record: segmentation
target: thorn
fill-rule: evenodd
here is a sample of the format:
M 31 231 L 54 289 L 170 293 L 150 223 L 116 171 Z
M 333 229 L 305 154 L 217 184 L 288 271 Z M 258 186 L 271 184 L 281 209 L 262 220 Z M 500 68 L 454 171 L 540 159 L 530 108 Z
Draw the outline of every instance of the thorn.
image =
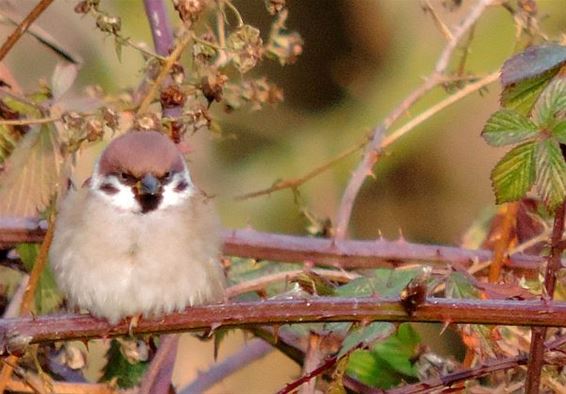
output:
M 442 328 L 439 335 L 441 336 L 446 330 L 450 325 L 452 323 L 449 321 L 445 321 L 442 326 Z
M 404 236 L 403 232 L 401 228 L 398 228 L 399 237 L 398 242 L 401 243 L 406 243 L 406 240 Z

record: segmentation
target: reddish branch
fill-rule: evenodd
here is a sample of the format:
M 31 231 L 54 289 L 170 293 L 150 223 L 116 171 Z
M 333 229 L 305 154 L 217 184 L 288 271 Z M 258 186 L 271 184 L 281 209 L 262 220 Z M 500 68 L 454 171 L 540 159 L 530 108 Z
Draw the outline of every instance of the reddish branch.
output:
M 382 239 L 371 241 L 346 240 L 342 241 L 259 232 L 252 230 L 224 230 L 224 251 L 225 255 L 286 262 L 312 262 L 322 266 L 346 268 L 370 268 L 400 265 L 407 262 L 425 262 L 429 264 L 449 264 L 454 262 L 489 261 L 494 254 L 487 250 L 473 250 L 455 247 L 417 244 L 400 241 L 390 241 Z M 7 248 L 23 242 L 41 243 L 45 231 L 34 220 L 14 220 L 0 219 L 0 248 Z M 510 267 L 529 269 L 538 269 L 545 260 L 538 256 L 521 254 L 510 255 Z
M 31 24 L 44 12 L 46 8 L 50 6 L 53 0 L 41 0 L 32 10 L 21 22 L 12 33 L 6 40 L 0 49 L 0 62 L 3 59 L 15 44 L 28 29 Z
M 561 256 L 566 246 L 565 244 L 561 242 L 564 229 L 566 203 L 564 201 L 556 211 L 551 238 L 551 248 L 547 263 L 545 275 L 543 300 L 553 299 L 556 283 L 556 276 L 561 266 Z M 542 368 L 544 364 L 544 341 L 546 337 L 546 327 L 532 328 L 527 379 L 525 383 L 526 392 L 530 394 L 537 394 L 540 390 L 540 383 Z
M 408 316 L 398 299 L 384 299 L 376 297 L 356 298 L 340 298 L 315 297 L 308 299 L 276 300 L 231 303 L 191 307 L 182 313 L 176 313 L 165 316 L 160 320 L 142 320 L 136 328 L 136 334 L 177 332 L 203 329 L 212 330 L 222 326 L 244 326 L 262 324 L 271 325 L 312 322 L 347 321 L 432 322 L 566 327 L 566 303 L 542 301 L 447 299 L 431 298 L 417 309 L 412 316 Z M 129 324 L 125 321 L 113 326 L 102 320 L 86 315 L 49 316 L 6 319 L 0 319 L 0 350 L 8 348 L 16 343 L 35 343 L 118 336 L 128 334 Z

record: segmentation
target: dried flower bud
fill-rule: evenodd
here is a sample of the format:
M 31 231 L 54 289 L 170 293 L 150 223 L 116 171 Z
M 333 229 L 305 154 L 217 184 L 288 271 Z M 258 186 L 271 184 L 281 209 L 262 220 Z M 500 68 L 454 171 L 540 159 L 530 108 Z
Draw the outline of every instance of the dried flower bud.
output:
M 200 15 L 206 8 L 208 1 L 206 0 L 173 0 L 174 8 L 178 12 L 181 19 L 184 23 L 189 25 L 198 19 Z
M 170 73 L 171 77 L 175 83 L 179 85 L 183 83 L 185 78 L 185 74 L 184 69 L 182 65 L 178 63 L 174 63 L 174 64 L 171 69 Z
M 168 108 L 180 106 L 183 106 L 186 101 L 186 96 L 184 92 L 180 88 L 178 85 L 171 84 L 163 89 L 160 96 L 160 101 L 163 108 Z
M 289 64 L 293 64 L 302 53 L 303 49 L 303 41 L 300 35 L 295 32 L 288 32 L 285 25 L 288 15 L 287 10 L 283 10 L 278 16 L 271 30 L 269 39 L 266 48 L 267 54 L 279 61 L 281 65 Z
M 62 114 L 61 119 L 66 130 L 73 130 L 82 129 L 85 123 L 84 117 L 80 114 L 76 112 L 66 112 Z
M 244 73 L 255 67 L 258 62 L 262 57 L 263 51 L 263 42 L 259 34 L 259 30 L 249 25 L 245 25 L 228 36 L 226 44 L 229 49 L 233 52 L 232 57 L 233 62 L 240 72 Z
M 74 9 L 74 12 L 80 14 L 86 14 L 90 11 L 91 7 L 91 6 L 90 2 L 85 0 L 86 1 L 82 1 L 77 4 Z
M 97 119 L 91 119 L 86 122 L 85 131 L 86 129 L 86 137 L 87 141 L 92 142 L 102 139 L 103 135 L 104 135 L 103 126 L 101 121 Z
M 108 127 L 111 129 L 115 129 L 118 127 L 119 123 L 119 117 L 116 111 L 107 107 L 103 107 L 101 110 L 102 117 L 104 122 L 104 126 Z
M 285 0 L 264 0 L 266 8 L 271 15 L 274 15 L 280 12 L 285 6 Z
M 101 31 L 113 34 L 117 34 L 121 29 L 121 20 L 119 17 L 100 14 L 96 20 L 96 25 Z
M 223 87 L 229 78 L 225 75 L 217 72 L 216 73 L 207 75 L 202 78 L 200 87 L 209 104 L 214 101 L 220 102 L 222 98 Z
M 155 130 L 159 129 L 158 125 L 160 124 L 158 117 L 155 113 L 147 113 L 135 118 L 133 128 L 141 130 Z

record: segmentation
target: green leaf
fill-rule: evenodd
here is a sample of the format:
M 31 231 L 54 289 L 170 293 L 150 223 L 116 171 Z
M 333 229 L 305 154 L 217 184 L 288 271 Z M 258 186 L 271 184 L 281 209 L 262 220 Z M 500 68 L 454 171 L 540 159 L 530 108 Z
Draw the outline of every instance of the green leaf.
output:
M 391 335 L 395 328 L 393 324 L 384 322 L 375 322 L 377 323 L 372 323 L 364 327 L 358 327 L 351 331 L 345 338 L 338 354 L 339 359 L 354 349 L 359 347 L 362 348 L 366 348 L 374 343 Z
M 398 332 L 394 335 L 383 341 L 376 344 L 371 351 L 363 351 L 359 350 L 354 352 L 350 355 L 347 373 L 364 383 L 374 387 L 385 388 L 390 388 L 397 385 L 403 381 L 415 381 L 417 374 L 416 368 L 413 364 L 413 359 L 420 340 L 418 336 L 409 323 L 400 325 Z
M 514 148 L 507 153 L 496 165 L 491 173 L 492 186 L 496 196 L 496 203 L 499 204 L 520 199 L 530 190 L 535 179 L 535 164 L 534 160 L 536 147 L 536 141 L 525 143 Z
M 529 47 L 523 52 L 512 57 L 506 61 L 502 68 L 501 75 L 502 84 L 505 86 L 537 76 L 566 62 L 566 47 L 555 43 L 547 44 Z
M 55 193 L 60 182 L 60 177 L 63 161 L 57 146 L 54 127 L 50 125 L 45 125 L 40 128 L 28 132 L 22 139 L 12 154 L 6 162 L 5 169 L 0 175 L 0 215 L 16 217 L 33 217 L 46 208 Z
M 501 106 L 512 109 L 524 115 L 530 114 L 533 106 L 543 90 L 550 82 L 553 77 L 557 74 L 560 68 L 556 67 L 538 76 L 505 86 L 501 94 Z
M 539 143 L 536 150 L 536 185 L 539 195 L 549 210 L 554 211 L 562 202 L 566 196 L 566 164 L 560 148 L 557 142 L 551 139 L 548 139 Z
M 40 315 L 49 313 L 58 309 L 62 305 L 63 298 L 57 287 L 54 277 L 49 265 L 47 265 L 41 275 L 35 293 L 35 312 Z M 39 252 L 39 245 L 35 244 L 19 244 L 16 249 L 19 256 L 24 266 L 28 272 L 31 272 Z
M 559 142 L 564 143 L 566 143 L 566 120 L 561 121 L 555 125 L 551 131 L 552 135 L 557 138 Z
M 503 109 L 494 113 L 488 120 L 481 134 L 488 144 L 495 146 L 502 146 L 522 142 L 537 135 L 539 132 L 536 125 L 523 115 L 515 111 L 507 109 Z
M 566 78 L 558 77 L 553 80 L 544 90 L 535 104 L 533 111 L 533 120 L 540 126 L 551 128 L 555 126 L 557 122 L 563 120 L 566 115 Z
M 467 276 L 462 273 L 458 272 L 452 272 L 448 277 L 446 283 L 446 298 L 479 298 L 480 295 L 478 290 L 470 281 Z
M 358 278 L 336 289 L 336 295 L 344 297 L 369 297 L 377 294 L 383 297 L 387 297 L 398 296 L 412 279 L 422 272 L 421 268 L 409 269 L 395 270 L 387 269 L 375 269 L 373 277 L 366 277 Z
M 114 338 L 106 355 L 107 363 L 104 368 L 101 381 L 106 382 L 116 381 L 119 388 L 130 388 L 135 386 L 140 382 L 143 375 L 149 366 L 149 362 L 138 362 L 132 363 L 123 355 L 119 341 Z

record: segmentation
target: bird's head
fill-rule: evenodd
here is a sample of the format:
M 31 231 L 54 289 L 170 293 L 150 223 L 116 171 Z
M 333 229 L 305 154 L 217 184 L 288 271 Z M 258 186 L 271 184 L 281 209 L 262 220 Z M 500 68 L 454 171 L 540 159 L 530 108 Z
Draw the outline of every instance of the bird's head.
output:
M 180 152 L 172 141 L 164 135 L 155 131 L 129 132 L 113 140 L 103 152 L 96 164 L 89 186 L 92 191 L 106 200 L 112 205 L 120 210 L 144 214 L 170 207 L 181 205 L 194 194 L 195 190 L 186 164 Z

